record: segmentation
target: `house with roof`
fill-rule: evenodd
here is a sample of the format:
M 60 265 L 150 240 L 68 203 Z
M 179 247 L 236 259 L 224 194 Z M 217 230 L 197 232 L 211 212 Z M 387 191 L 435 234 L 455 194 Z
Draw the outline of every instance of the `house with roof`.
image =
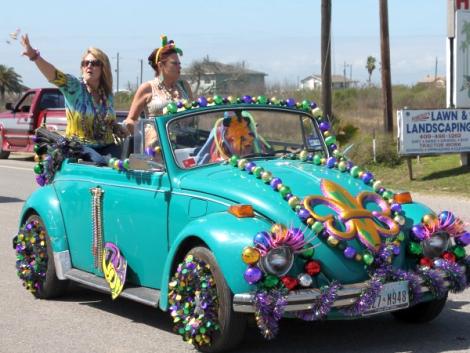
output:
M 358 81 L 352 80 L 342 75 L 331 75 L 331 81 L 332 89 L 337 89 L 350 88 L 357 87 Z M 315 75 L 315 74 L 306 77 L 300 81 L 299 88 L 302 89 L 306 89 L 313 90 L 320 89 L 322 85 L 322 80 L 321 75 Z
M 420 85 L 433 86 L 442 88 L 446 86 L 446 78 L 443 76 L 439 76 L 435 75 L 431 76 L 432 75 L 426 75 L 426 77 L 418 81 L 417 84 Z
M 244 94 L 257 95 L 265 93 L 265 79 L 266 73 L 253 70 L 246 68 L 245 63 L 231 64 L 226 64 L 211 60 L 207 57 L 201 61 L 195 62 L 189 67 L 182 70 L 181 78 L 188 81 L 195 95 L 215 94 L 224 95 L 237 95 Z

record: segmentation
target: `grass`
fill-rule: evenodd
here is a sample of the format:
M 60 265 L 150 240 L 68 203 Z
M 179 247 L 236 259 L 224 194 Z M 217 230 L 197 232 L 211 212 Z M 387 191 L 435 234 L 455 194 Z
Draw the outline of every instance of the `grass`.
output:
M 408 170 L 406 160 L 403 160 L 400 165 L 392 167 L 388 167 L 381 165 L 367 165 L 367 168 L 372 171 L 378 180 L 381 180 L 384 186 L 393 190 L 405 190 L 426 193 L 434 193 L 449 194 L 466 197 L 470 197 L 470 166 L 460 167 L 460 156 L 453 154 L 451 155 L 429 156 L 418 159 L 414 158 L 412 161 L 412 167 L 414 180 L 409 180 Z

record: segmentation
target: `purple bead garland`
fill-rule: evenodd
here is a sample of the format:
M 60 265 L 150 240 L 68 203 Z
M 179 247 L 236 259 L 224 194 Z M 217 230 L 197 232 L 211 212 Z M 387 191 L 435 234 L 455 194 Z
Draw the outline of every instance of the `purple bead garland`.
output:
M 270 291 L 261 289 L 256 292 L 254 296 L 255 316 L 257 324 L 263 336 L 267 339 L 271 339 L 275 337 L 279 330 L 279 321 L 282 317 L 287 303 L 287 293 L 286 289 L 273 288 Z

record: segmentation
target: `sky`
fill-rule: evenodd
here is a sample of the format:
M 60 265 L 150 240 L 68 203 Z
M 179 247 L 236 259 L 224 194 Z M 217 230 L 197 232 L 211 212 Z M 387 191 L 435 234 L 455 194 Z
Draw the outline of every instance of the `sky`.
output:
M 32 46 L 39 49 L 43 57 L 62 71 L 78 76 L 81 57 L 87 47 L 94 46 L 107 52 L 115 71 L 119 52 L 119 87 L 124 90 L 130 84 L 135 86 L 140 80 L 140 62 L 143 58 L 143 81 L 150 80 L 154 74 L 146 59 L 152 50 L 161 45 L 160 34 L 166 34 L 185 52 L 181 59 L 183 67 L 206 56 L 211 59 L 225 63 L 244 62 L 249 69 L 266 73 L 266 83 L 295 84 L 307 76 L 321 73 L 321 0 L 246 0 L 230 1 L 214 0 L 197 2 L 188 0 L 170 1 L 130 1 L 86 0 L 74 1 L 54 0 L 26 1 L 2 1 L 0 17 L 0 63 L 12 68 L 21 75 L 25 85 L 31 87 L 49 86 L 34 64 L 21 54 L 22 46 L 9 35 L 18 28 L 29 35 Z M 413 84 L 429 75 L 434 76 L 437 59 L 437 74 L 445 76 L 447 16 L 446 0 L 388 0 L 392 84 Z M 369 76 L 365 66 L 368 56 L 374 56 L 380 64 L 379 0 L 332 0 L 332 73 L 342 75 L 346 64 L 346 75 L 364 84 Z M 377 68 L 372 75 L 372 82 L 380 83 L 380 72 Z M 116 87 L 116 74 L 114 70 L 114 81 Z

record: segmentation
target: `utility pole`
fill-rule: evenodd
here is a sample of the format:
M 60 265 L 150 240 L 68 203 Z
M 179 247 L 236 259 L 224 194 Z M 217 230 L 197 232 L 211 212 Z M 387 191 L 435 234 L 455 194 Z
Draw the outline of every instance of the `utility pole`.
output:
M 143 80 L 143 59 L 140 59 L 140 84 L 142 84 Z
M 391 82 L 390 63 L 389 33 L 388 26 L 388 0 L 380 0 L 380 21 L 381 43 L 381 56 L 382 68 L 381 72 L 382 82 L 382 89 L 384 109 L 384 133 L 393 133 L 393 123 L 392 100 Z
M 119 52 L 117 53 L 117 57 L 116 74 L 116 93 L 120 92 L 119 91 Z
M 438 57 L 436 57 L 435 64 L 434 80 L 435 81 L 437 81 L 437 77 L 438 65 Z
M 322 87 L 322 105 L 324 114 L 328 119 L 332 119 L 332 103 L 331 80 L 331 0 L 322 0 L 321 5 L 321 65 Z

